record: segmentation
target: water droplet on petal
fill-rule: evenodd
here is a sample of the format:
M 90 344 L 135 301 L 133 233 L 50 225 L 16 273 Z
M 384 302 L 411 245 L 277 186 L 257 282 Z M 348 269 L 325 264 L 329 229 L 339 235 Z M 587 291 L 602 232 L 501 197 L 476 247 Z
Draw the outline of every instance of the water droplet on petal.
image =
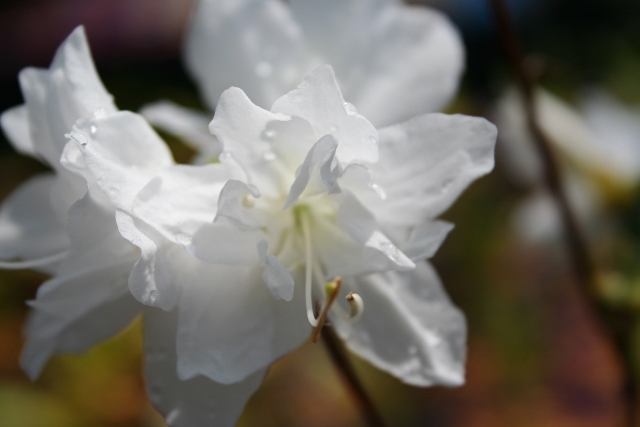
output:
M 266 161 L 272 161 L 276 159 L 276 156 L 274 152 L 270 151 L 267 151 L 263 153 L 263 159 Z
M 107 111 L 103 108 L 101 108 L 94 111 L 93 111 L 92 115 L 94 119 L 101 119 L 106 117 L 107 115 Z
M 369 142 L 373 144 L 377 144 L 378 143 L 378 139 L 377 138 L 372 136 L 371 138 L 370 136 Z
M 269 140 L 273 139 L 276 135 L 276 131 L 272 129 L 267 129 L 264 134 L 265 138 L 269 139 Z
M 375 184 L 371 184 L 371 187 L 376 193 L 380 199 L 385 200 L 387 199 L 387 194 L 383 187 L 380 186 L 380 185 L 373 183 Z
M 219 157 L 220 162 L 224 163 L 227 162 L 231 161 L 233 159 L 233 155 L 229 152 L 225 151 L 221 153 Z
M 330 124 L 329 127 L 329 131 L 333 133 L 337 132 L 339 129 L 339 127 L 335 124 Z
M 180 244 L 185 245 L 189 244 L 191 240 L 191 236 L 185 233 L 181 233 L 176 236 L 176 241 Z
M 343 105 L 345 111 L 347 115 L 351 116 L 355 116 L 357 114 L 357 110 L 355 106 L 352 104 L 348 102 L 345 102 Z
M 158 291 L 154 289 L 155 290 L 150 291 L 148 298 L 148 300 L 150 304 L 154 304 L 157 300 L 158 296 Z
M 96 134 L 98 130 L 97 126 L 94 124 L 93 123 L 90 127 L 90 132 L 92 136 Z
M 79 132 L 75 131 L 70 132 L 72 133 L 68 133 L 64 135 L 65 137 L 74 141 L 82 146 L 86 146 L 88 142 L 88 141 L 87 137 L 83 134 Z
M 399 251 L 396 246 L 389 242 L 384 242 L 382 243 L 381 244 L 381 249 L 384 254 L 390 259 L 393 261 L 398 261 L 399 257 Z
M 255 72 L 258 77 L 265 78 L 269 77 L 272 73 L 272 64 L 267 61 L 261 61 L 256 65 L 255 70 Z

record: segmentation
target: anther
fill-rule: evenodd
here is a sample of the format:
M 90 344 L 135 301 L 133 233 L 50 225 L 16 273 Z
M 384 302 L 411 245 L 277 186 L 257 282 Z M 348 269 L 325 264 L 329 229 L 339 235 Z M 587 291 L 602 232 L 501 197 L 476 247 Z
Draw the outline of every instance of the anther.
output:
M 245 194 L 243 197 L 241 202 L 243 207 L 248 208 L 253 208 L 255 205 L 255 201 L 248 195 L 250 194 Z
M 351 292 L 345 297 L 348 302 L 350 307 L 350 312 L 348 320 L 353 323 L 359 320 L 362 315 L 364 311 L 364 303 L 361 297 L 355 292 Z
M 318 341 L 321 332 L 325 324 L 326 318 L 329 311 L 336 299 L 340 291 L 341 286 L 342 282 L 342 278 L 338 276 L 332 281 L 327 283 L 325 287 L 327 297 L 323 305 L 322 309 L 318 318 L 317 323 L 312 334 L 312 342 L 315 343 Z

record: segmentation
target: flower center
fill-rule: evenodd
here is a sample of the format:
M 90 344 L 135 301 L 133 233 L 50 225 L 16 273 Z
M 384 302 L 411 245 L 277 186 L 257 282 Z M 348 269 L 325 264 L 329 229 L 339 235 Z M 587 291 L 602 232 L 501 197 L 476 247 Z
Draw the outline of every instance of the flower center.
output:
M 315 344 L 325 323 L 326 317 L 332 308 L 342 319 L 351 323 L 359 319 L 364 309 L 363 301 L 357 293 L 351 292 L 346 297 L 350 307 L 349 315 L 338 305 L 334 303 L 341 289 L 342 278 L 337 277 L 326 283 L 321 265 L 313 255 L 313 248 L 310 223 L 311 217 L 311 210 L 309 206 L 304 204 L 297 204 L 293 209 L 296 227 L 300 230 L 303 238 L 305 258 L 305 302 L 308 320 L 314 328 L 312 339 Z M 318 317 L 315 316 L 313 308 L 313 286 L 314 280 L 318 286 L 324 285 L 324 297 Z

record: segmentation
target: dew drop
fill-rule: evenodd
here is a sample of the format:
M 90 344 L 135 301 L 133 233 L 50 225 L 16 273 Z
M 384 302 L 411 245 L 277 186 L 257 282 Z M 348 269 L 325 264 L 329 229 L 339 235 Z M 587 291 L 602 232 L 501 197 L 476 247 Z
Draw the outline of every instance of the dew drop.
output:
M 88 142 L 87 137 L 83 134 L 79 132 L 75 131 L 73 131 L 70 133 L 65 134 L 65 137 L 73 140 L 82 146 L 86 146 Z
M 184 245 L 190 244 L 191 238 L 188 234 L 184 233 L 181 233 L 176 236 L 176 241 L 181 244 Z
M 157 301 L 158 295 L 158 291 L 154 289 L 155 290 L 150 291 L 148 299 L 151 304 L 153 304 Z
M 262 156 L 265 161 L 272 161 L 276 159 L 276 156 L 274 152 L 270 151 L 267 151 L 263 153 L 263 156 Z
M 225 151 L 221 153 L 219 157 L 220 162 L 224 163 L 227 162 L 231 161 L 233 159 L 233 155 L 229 152 Z
M 276 135 L 276 131 L 272 129 L 269 129 L 265 131 L 264 135 L 266 139 L 272 140 Z
M 90 131 L 91 135 L 96 135 L 96 134 L 98 130 L 97 126 L 94 124 L 93 123 L 90 127 Z
M 339 127 L 335 124 L 330 124 L 329 127 L 329 131 L 333 133 L 337 132 L 339 129 Z
M 389 242 L 385 242 L 381 243 L 381 249 L 383 253 L 393 261 L 398 261 L 399 257 L 399 251 L 396 246 Z
M 357 110 L 355 106 L 352 104 L 348 102 L 345 102 L 343 105 L 345 111 L 347 115 L 351 116 L 355 116 L 357 114 Z
M 383 187 L 380 186 L 380 185 L 373 183 L 375 184 L 371 184 L 371 187 L 376 193 L 381 200 L 386 200 L 387 198 L 387 194 Z
M 377 138 L 372 136 L 372 137 L 369 138 L 369 142 L 373 144 L 377 144 L 378 143 L 378 139 Z
M 107 111 L 103 108 L 101 108 L 94 111 L 93 111 L 92 115 L 94 119 L 101 119 L 106 117 L 107 115 Z
M 258 77 L 265 78 L 269 77 L 272 73 L 272 64 L 267 61 L 261 61 L 256 65 L 255 70 L 255 72 Z

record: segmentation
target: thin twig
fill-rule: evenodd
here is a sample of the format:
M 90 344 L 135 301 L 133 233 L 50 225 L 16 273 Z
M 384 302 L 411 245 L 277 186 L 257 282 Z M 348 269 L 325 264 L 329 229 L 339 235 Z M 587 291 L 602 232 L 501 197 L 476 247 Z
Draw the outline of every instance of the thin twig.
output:
M 539 125 L 532 79 L 525 66 L 515 27 L 504 0 L 489 0 L 512 71 L 517 81 L 526 117 L 527 125 L 535 143 L 543 164 L 543 178 L 547 187 L 559 208 L 564 229 L 571 262 L 583 296 L 595 315 L 595 319 L 600 322 L 600 329 L 605 332 L 618 352 L 624 372 L 623 396 L 627 414 L 627 426 L 637 427 L 637 420 L 635 408 L 639 392 L 635 380 L 633 362 L 628 350 L 629 335 L 626 326 L 622 332 L 611 325 L 606 324 L 607 309 L 597 300 L 595 291 L 596 269 L 589 253 L 588 246 L 579 226 L 562 184 L 559 167 L 551 147 L 551 143 Z
M 347 384 L 352 395 L 358 406 L 363 417 L 370 427 L 388 427 L 365 390 L 348 358 L 340 341 L 332 327 L 325 327 L 322 336 L 323 341 L 334 364 L 341 373 L 343 378 Z

